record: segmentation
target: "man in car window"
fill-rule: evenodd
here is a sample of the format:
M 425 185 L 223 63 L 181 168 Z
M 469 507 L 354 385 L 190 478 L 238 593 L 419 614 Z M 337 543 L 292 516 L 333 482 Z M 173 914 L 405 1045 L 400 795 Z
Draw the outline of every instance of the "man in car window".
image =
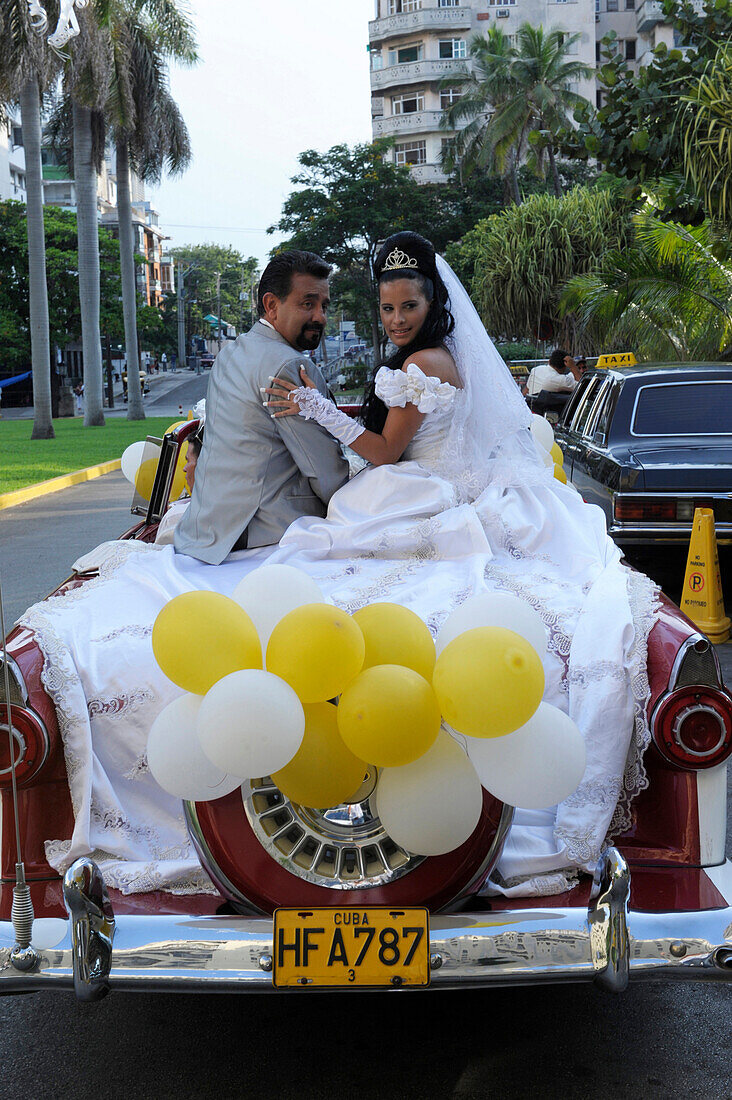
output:
M 291 251 L 278 254 L 265 268 L 258 290 L 258 319 L 250 331 L 225 344 L 213 365 L 206 398 L 206 429 L 190 505 L 174 533 L 175 550 L 211 564 L 220 564 L 231 551 L 276 544 L 289 525 L 302 515 L 325 516 L 330 497 L 348 479 L 348 465 L 337 441 L 315 421 L 296 417 L 273 418 L 262 397 L 273 376 L 301 385 L 300 368 L 304 368 L 322 394 L 329 393 L 321 372 L 306 354 L 319 346 L 324 331 L 329 300 L 330 266 L 312 252 Z
M 553 393 L 571 393 L 579 380 L 582 372 L 572 356 L 566 351 L 562 349 L 556 349 L 551 352 L 548 363 L 533 368 L 529 374 L 526 390 L 530 397 L 538 395 L 542 391 Z

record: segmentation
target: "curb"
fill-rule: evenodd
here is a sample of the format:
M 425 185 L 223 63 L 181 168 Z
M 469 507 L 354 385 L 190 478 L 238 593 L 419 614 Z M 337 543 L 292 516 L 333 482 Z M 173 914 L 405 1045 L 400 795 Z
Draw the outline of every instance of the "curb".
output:
M 0 510 L 20 504 L 96 478 L 121 468 L 121 459 L 116 459 L 101 464 L 76 471 L 17 490 L 0 495 Z

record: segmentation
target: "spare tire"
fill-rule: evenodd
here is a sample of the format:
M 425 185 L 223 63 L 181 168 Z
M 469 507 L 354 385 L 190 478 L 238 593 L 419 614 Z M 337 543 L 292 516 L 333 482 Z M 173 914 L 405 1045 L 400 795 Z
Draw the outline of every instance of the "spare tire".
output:
M 470 838 L 456 850 L 439 857 L 418 857 L 406 852 L 384 831 L 371 802 L 377 773 L 371 767 L 352 803 L 323 811 L 290 802 L 269 777 L 245 783 L 241 788 L 214 802 L 185 803 L 187 825 L 202 865 L 224 897 L 239 911 L 270 913 L 278 907 L 357 905 L 361 906 L 424 905 L 433 910 L 453 906 L 478 889 L 498 858 L 514 812 L 484 790 L 482 817 Z

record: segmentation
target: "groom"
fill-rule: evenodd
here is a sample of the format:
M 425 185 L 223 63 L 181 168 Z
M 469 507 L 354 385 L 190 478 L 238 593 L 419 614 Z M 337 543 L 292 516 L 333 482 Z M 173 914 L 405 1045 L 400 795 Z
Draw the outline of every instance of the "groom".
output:
M 258 295 L 259 318 L 250 331 L 224 347 L 216 359 L 208 386 L 204 443 L 198 462 L 191 503 L 174 534 L 175 551 L 218 565 L 233 550 L 276 544 L 291 522 L 303 515 L 324 516 L 331 496 L 348 478 L 348 465 L 336 440 L 314 421 L 296 417 L 271 418 L 263 391 L 275 376 L 301 385 L 300 368 L 304 367 L 322 394 L 329 392 L 319 370 L 304 353 L 316 349 L 324 332 L 329 296 L 330 266 L 312 252 L 284 251 L 268 264 L 260 281 Z

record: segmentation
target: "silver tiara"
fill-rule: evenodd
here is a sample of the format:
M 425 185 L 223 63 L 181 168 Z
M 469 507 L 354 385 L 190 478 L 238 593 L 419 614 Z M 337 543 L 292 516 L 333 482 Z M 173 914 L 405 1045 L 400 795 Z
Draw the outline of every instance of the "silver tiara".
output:
M 418 268 L 418 261 L 414 258 L 409 257 L 406 253 L 396 247 L 389 255 L 381 271 L 393 271 L 407 268 L 414 269 Z

